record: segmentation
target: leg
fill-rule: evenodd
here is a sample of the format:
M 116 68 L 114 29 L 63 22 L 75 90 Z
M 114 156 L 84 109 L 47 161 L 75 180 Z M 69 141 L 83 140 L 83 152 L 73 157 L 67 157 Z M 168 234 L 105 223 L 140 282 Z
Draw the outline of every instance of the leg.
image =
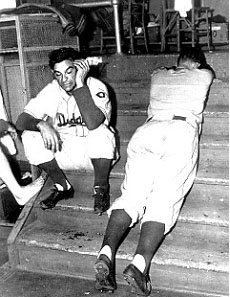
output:
M 37 132 L 25 131 L 22 135 L 22 139 L 25 151 L 26 156 L 30 163 L 39 167 L 40 169 L 45 171 L 50 177 L 54 183 L 54 186 L 48 194 L 48 197 L 44 198 L 43 202 L 42 200 L 40 204 L 42 209 L 46 209 L 55 207 L 55 206 L 59 200 L 65 199 L 73 197 L 74 191 L 72 187 L 66 178 L 64 174 L 58 165 L 56 160 L 52 151 L 45 149 L 43 141 L 41 135 Z
M 97 260 L 95 264 L 96 278 L 96 289 L 103 291 L 113 291 L 116 289 L 115 272 L 115 257 L 117 249 L 128 229 L 131 223 L 131 219 L 127 213 L 121 209 L 113 210 L 110 217 L 106 230 L 101 248 Z
M 149 271 L 152 259 L 164 237 L 165 227 L 163 223 L 157 222 L 145 222 L 142 224 L 140 236 L 137 248 L 132 262 L 124 271 L 124 277 L 128 283 L 132 286 L 132 292 L 145 296 L 149 295 L 151 291 L 151 285 L 149 275 Z
M 94 130 L 90 130 L 89 134 L 86 138 L 86 152 L 90 159 L 94 169 L 95 174 L 94 189 L 94 197 L 95 201 L 94 206 L 95 213 L 101 214 L 108 209 L 110 205 L 109 188 L 109 176 L 113 160 L 115 160 L 116 156 L 116 143 L 114 134 L 106 125 L 102 124 L 98 128 Z
M 166 127 L 165 147 L 169 149 L 162 152 L 160 162 L 155 164 L 157 171 L 152 189 L 147 198 L 145 213 L 142 219 L 142 224 L 140 237 L 133 261 L 123 272 L 125 278 L 132 287 L 134 292 L 141 295 L 148 296 L 151 291 L 151 285 L 149 277 L 149 272 L 151 261 L 163 239 L 165 234 L 168 233 L 175 223 L 179 213 L 184 197 L 194 181 L 196 168 L 197 152 L 197 142 L 194 137 L 195 133 L 191 127 L 185 123 L 176 123 Z
M 70 185 L 65 175 L 61 169 L 59 167 L 56 160 L 54 159 L 52 160 L 38 165 L 39 169 L 44 170 L 49 176 L 52 180 L 55 185 L 56 185 L 58 189 L 62 190 L 66 190 L 70 188 Z
M 55 206 L 59 200 L 65 199 L 72 198 L 74 193 L 73 187 L 71 186 L 63 172 L 59 167 L 55 159 L 51 160 L 51 161 L 38 165 L 39 168 L 47 173 L 52 180 L 54 184 L 54 186 L 50 194 L 47 198 L 40 202 L 40 205 L 42 209 L 47 209 L 55 207 Z
M 107 210 L 110 206 L 109 184 L 109 174 L 111 169 L 112 159 L 99 158 L 97 159 L 91 159 L 94 169 L 95 178 L 94 183 L 94 194 L 93 196 L 95 200 L 94 201 L 94 211 L 100 215 Z
M 8 161 L 5 155 L 1 149 L 0 147 L 0 165 L 1 163 L 0 177 L 4 182 L 13 195 L 14 195 L 15 199 L 19 205 L 25 205 L 27 201 L 29 201 L 33 196 L 39 192 L 42 187 L 44 182 L 43 178 L 39 178 L 29 185 L 24 187 L 20 186 L 15 178 Z

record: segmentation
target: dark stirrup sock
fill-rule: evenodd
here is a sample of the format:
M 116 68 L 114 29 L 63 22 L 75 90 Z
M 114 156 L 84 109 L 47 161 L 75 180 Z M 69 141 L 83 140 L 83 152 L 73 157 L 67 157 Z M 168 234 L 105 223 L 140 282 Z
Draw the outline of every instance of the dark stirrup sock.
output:
M 62 186 L 64 190 L 67 190 L 67 183 L 68 181 L 65 175 L 61 169 L 59 167 L 55 159 L 54 159 L 49 162 L 43 163 L 38 165 L 38 167 L 46 172 L 52 180 L 54 184 L 58 184 Z
M 112 255 L 112 259 L 114 259 L 116 251 L 123 238 L 123 237 L 126 233 L 132 221 L 129 215 L 122 209 L 117 209 L 119 210 L 113 210 L 111 213 L 106 230 L 101 248 L 102 248 L 107 245 L 111 248 Z
M 111 159 L 99 158 L 97 159 L 91 159 L 94 169 L 94 177 L 95 175 L 94 181 L 94 185 L 101 186 L 109 184 L 109 175 L 111 167 L 112 161 Z
M 144 222 L 141 227 L 141 230 L 137 248 L 135 252 L 135 255 L 142 255 L 144 258 L 146 263 L 144 273 L 148 273 L 151 263 L 151 261 L 154 255 L 162 241 L 164 237 L 165 225 L 165 224 L 158 222 L 151 221 L 147 222 Z

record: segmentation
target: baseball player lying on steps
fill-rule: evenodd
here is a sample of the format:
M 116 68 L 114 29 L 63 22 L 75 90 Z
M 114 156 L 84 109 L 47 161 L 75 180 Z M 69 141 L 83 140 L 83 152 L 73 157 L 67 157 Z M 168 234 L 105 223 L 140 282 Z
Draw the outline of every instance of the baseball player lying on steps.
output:
M 102 82 L 95 78 L 88 76 L 90 67 L 88 59 L 82 59 L 80 53 L 71 48 L 61 48 L 51 52 L 49 58 L 49 64 L 53 74 L 53 81 L 46 86 L 42 91 L 25 106 L 24 111 L 18 118 L 16 125 L 19 130 L 23 131 L 22 136 L 22 140 L 27 158 L 31 164 L 36 165 L 47 173 L 52 180 L 54 185 L 50 196 L 40 202 L 41 209 L 46 209 L 53 208 L 60 199 L 67 199 L 73 196 L 75 191 L 62 170 L 69 170 L 90 169 L 94 170 L 95 177 L 94 184 L 94 212 L 100 214 L 108 209 L 110 205 L 109 184 L 109 174 L 115 153 L 115 137 L 109 126 L 111 111 L 111 105 L 106 87 Z
M 165 236 L 175 224 L 185 196 L 194 182 L 197 166 L 199 133 L 201 129 L 202 115 L 204 104 L 208 91 L 213 79 L 213 72 L 209 70 L 204 55 L 198 48 L 188 48 L 180 52 L 177 66 L 170 69 L 164 68 L 156 69 L 152 74 L 151 80 L 150 101 L 148 109 L 148 117 L 145 123 L 136 130 L 128 145 L 127 152 L 127 161 L 125 169 L 125 177 L 121 189 L 121 196 L 116 199 L 108 211 L 109 219 L 100 251 L 95 262 L 96 280 L 96 289 L 103 291 L 114 291 L 116 287 L 115 273 L 114 269 L 116 252 L 126 232 L 138 222 L 141 222 L 140 236 L 132 261 L 125 269 L 123 273 L 124 278 L 131 286 L 133 292 L 147 297 L 151 291 L 151 284 L 149 275 L 150 265 L 154 255 Z

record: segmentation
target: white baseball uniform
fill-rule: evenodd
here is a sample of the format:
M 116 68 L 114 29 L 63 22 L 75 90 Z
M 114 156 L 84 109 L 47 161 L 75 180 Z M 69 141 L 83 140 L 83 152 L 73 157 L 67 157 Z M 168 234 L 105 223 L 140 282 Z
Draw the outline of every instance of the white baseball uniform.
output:
M 5 151 L 10 155 L 14 155 L 18 152 L 17 151 L 14 141 L 10 135 L 11 134 L 0 135 L 0 145 L 3 146 L 4 150 Z M 3 127 L 1 130 L 1 121 L 0 122 L 0 132 L 5 129 L 5 125 L 4 121 L 8 122 L 8 119 L 6 111 L 4 104 L 3 97 L 0 89 L 0 120 L 2 120 L 3 120 Z
M 75 99 L 59 86 L 58 82 L 54 80 L 43 89 L 35 98 L 31 99 L 24 109 L 25 112 L 38 119 L 46 119 L 49 115 L 53 120 L 54 126 L 60 134 L 62 145 L 62 150 L 54 155 L 53 152 L 45 148 L 40 132 L 30 131 L 23 131 L 22 138 L 26 156 L 31 164 L 36 165 L 50 161 L 55 157 L 60 168 L 67 170 L 81 169 L 92 170 L 93 168 L 91 162 L 91 158 L 100 158 L 115 159 L 115 140 L 114 133 L 109 126 L 111 114 L 111 104 L 106 86 L 99 80 L 89 76 L 87 83 L 93 100 L 96 106 L 102 111 L 105 116 L 104 122 L 97 128 L 93 130 L 88 130 L 83 120 Z
M 175 223 L 177 219 L 185 196 L 191 187 L 195 178 L 197 166 L 199 129 L 202 121 L 202 114 L 207 93 L 212 80 L 212 76 L 209 71 L 196 69 L 192 70 L 183 69 L 174 70 L 160 69 L 152 74 L 150 97 L 150 102 L 148 110 L 148 119 L 134 134 L 129 143 L 127 151 L 127 159 L 125 177 L 121 188 L 122 194 L 113 204 L 108 211 L 109 216 L 113 209 L 124 209 L 132 219 L 131 227 L 139 220 L 143 222 L 148 221 L 157 221 L 165 224 L 165 233 L 168 233 Z M 173 119 L 175 115 L 178 119 Z

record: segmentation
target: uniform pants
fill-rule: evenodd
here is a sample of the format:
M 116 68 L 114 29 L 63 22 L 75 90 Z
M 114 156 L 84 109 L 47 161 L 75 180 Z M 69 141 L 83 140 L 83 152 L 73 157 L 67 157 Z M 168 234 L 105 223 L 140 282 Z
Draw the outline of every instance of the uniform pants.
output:
M 107 126 L 103 124 L 96 129 L 89 131 L 88 135 L 84 137 L 81 137 L 66 133 L 64 134 L 60 133 L 62 144 L 62 150 L 54 154 L 53 152 L 45 148 L 40 132 L 28 131 L 24 131 L 22 135 L 22 141 L 24 146 L 25 154 L 31 165 L 37 165 L 48 162 L 55 158 L 60 168 L 64 170 L 94 170 L 90 159 L 104 158 L 113 160 L 115 157 L 115 139 L 114 134 Z
M 198 131 L 185 121 L 177 120 L 162 121 L 152 120 L 147 122 L 136 131 L 130 141 L 127 150 L 127 161 L 125 169 L 125 177 L 121 187 L 122 195 L 115 200 L 108 212 L 109 216 L 113 209 L 124 209 L 132 219 L 131 227 L 138 221 L 144 222 L 149 221 L 156 221 L 165 224 L 165 235 L 172 228 L 176 221 L 185 196 L 191 187 L 194 181 L 196 172 L 198 155 Z

